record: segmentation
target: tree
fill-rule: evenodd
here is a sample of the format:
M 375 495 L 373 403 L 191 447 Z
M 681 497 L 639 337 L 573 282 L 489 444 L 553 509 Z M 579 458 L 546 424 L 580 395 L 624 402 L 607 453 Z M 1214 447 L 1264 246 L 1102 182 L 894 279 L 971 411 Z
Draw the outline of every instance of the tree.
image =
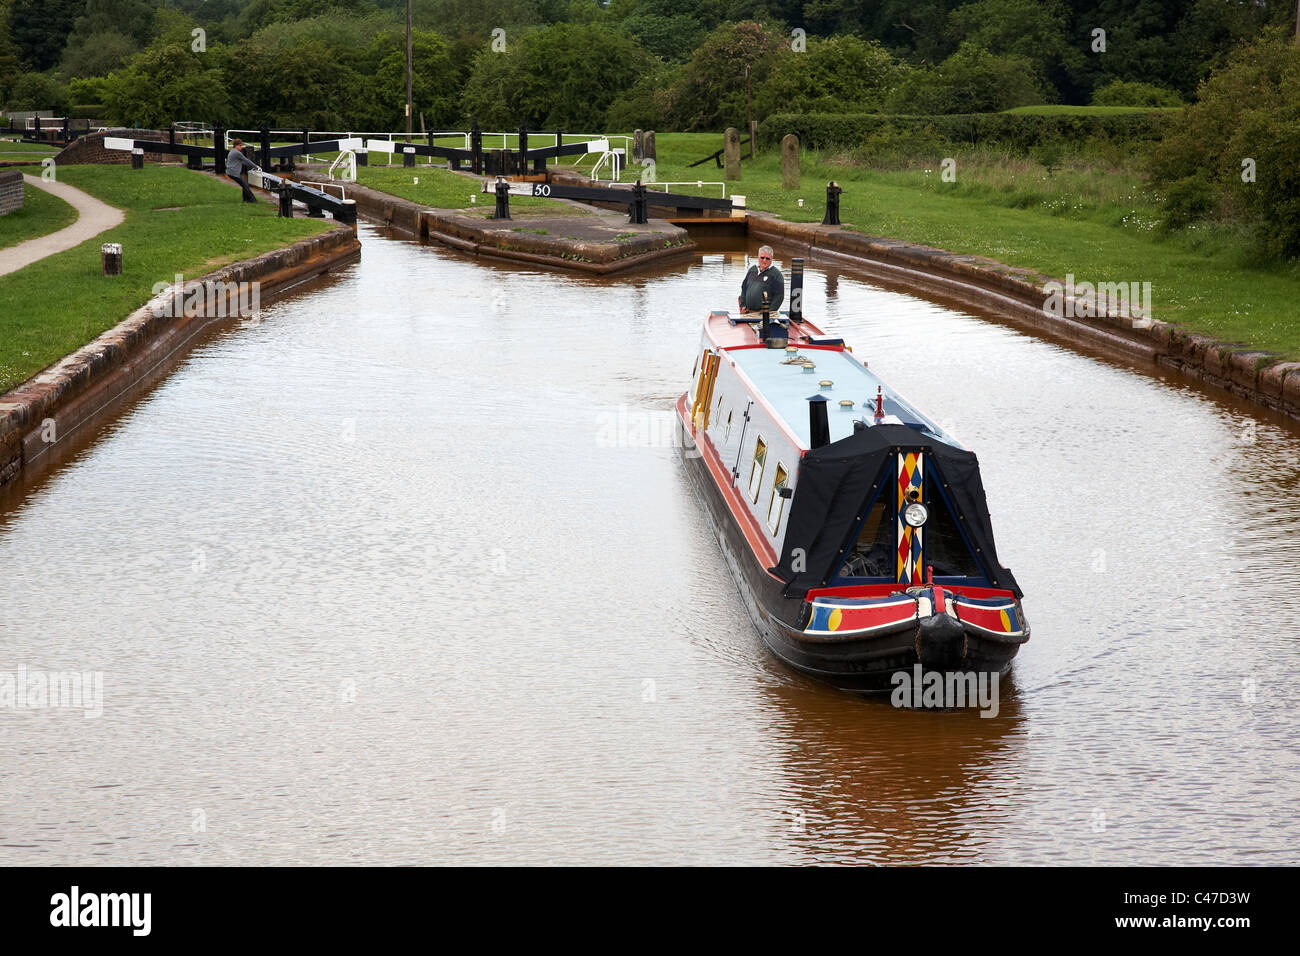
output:
M 968 40 L 949 58 L 932 70 L 916 70 L 906 76 L 890 99 L 890 112 L 914 114 L 939 114 L 996 112 L 1019 106 L 1044 102 L 1044 95 L 1033 63 L 1019 56 L 996 56 Z
M 494 52 L 489 45 L 479 53 L 462 95 L 462 111 L 465 118 L 510 131 L 523 122 L 531 129 L 565 128 L 595 133 L 602 126 L 609 106 L 656 62 L 623 32 L 594 24 L 556 24 L 530 32 L 508 44 L 505 52 Z
M 766 81 L 778 54 L 788 39 L 783 27 L 747 21 L 721 25 L 706 38 L 691 57 L 682 76 L 669 93 L 673 118 L 678 128 L 684 130 L 719 130 L 728 126 L 744 127 L 746 117 L 746 90 L 745 67 L 750 66 L 750 84 L 756 89 Z
M 446 45 L 436 33 L 415 30 L 412 43 L 413 83 L 412 98 L 413 128 L 419 129 L 421 115 L 429 129 L 444 129 L 454 126 L 459 114 L 456 92 L 456 74 Z M 373 105 L 367 118 L 378 129 L 403 129 L 405 124 L 405 35 L 381 34 L 374 42 L 372 54 L 379 61 L 369 85 Z
M 57 64 L 76 18 L 85 7 L 86 0 L 12 0 L 8 20 L 10 36 L 17 47 L 20 59 L 27 68 L 34 71 L 44 71 Z
M 864 41 L 851 35 L 822 40 L 810 37 L 805 52 L 796 52 L 788 47 L 782 48 L 776 57 L 771 74 L 754 96 L 755 115 L 760 118 L 774 112 L 878 112 L 900 77 L 900 72 L 893 56 L 877 43 Z
M 163 34 L 130 60 L 125 68 L 109 75 L 104 87 L 105 104 L 112 119 L 125 125 L 164 129 L 174 121 L 194 120 L 216 123 L 229 122 L 230 116 L 227 79 L 223 67 L 227 57 L 223 47 L 211 47 L 204 53 L 194 52 L 188 25 L 180 20 L 163 18 L 168 25 Z
M 1271 29 L 1255 42 L 1240 48 L 1199 88 L 1197 102 L 1182 112 L 1151 154 L 1151 182 L 1166 195 L 1169 224 L 1178 225 L 1214 209 L 1239 210 L 1258 237 L 1263 254 L 1277 258 L 1300 257 L 1300 171 L 1294 159 L 1300 152 L 1300 50 L 1282 30 Z

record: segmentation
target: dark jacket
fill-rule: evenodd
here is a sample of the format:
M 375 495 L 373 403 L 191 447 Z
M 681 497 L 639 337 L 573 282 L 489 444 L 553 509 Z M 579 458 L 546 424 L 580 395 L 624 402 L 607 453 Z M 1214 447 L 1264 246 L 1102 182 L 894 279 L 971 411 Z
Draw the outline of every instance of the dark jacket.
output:
M 768 311 L 774 313 L 778 310 L 784 299 L 784 279 L 780 270 L 773 264 L 761 272 L 757 265 L 752 265 L 743 280 L 741 292 L 741 305 L 750 311 L 759 312 L 763 310 L 763 292 L 768 292 Z

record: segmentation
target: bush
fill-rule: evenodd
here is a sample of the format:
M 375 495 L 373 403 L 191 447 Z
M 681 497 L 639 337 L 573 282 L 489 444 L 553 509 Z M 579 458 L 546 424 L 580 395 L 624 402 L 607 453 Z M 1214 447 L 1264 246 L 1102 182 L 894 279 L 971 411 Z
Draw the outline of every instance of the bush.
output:
M 1147 83 L 1115 80 L 1097 89 L 1092 96 L 1092 106 L 1175 107 L 1184 106 L 1182 98 L 1175 92 Z
M 1172 126 L 1152 153 L 1151 172 L 1153 185 L 1164 193 L 1170 208 L 1166 218 L 1169 226 L 1185 225 L 1196 217 L 1205 217 L 1215 208 L 1237 210 L 1260 239 L 1264 256 L 1285 259 L 1300 257 L 1300 174 L 1295 157 L 1300 154 L 1300 51 L 1281 30 L 1270 30 L 1254 43 L 1238 49 L 1200 88 L 1197 102 L 1182 112 L 1180 122 Z M 1214 202 L 1206 202 L 1207 191 Z
M 852 36 L 841 36 L 826 40 L 810 39 L 804 53 L 784 48 L 777 54 L 769 78 L 754 93 L 754 113 L 760 118 L 774 112 L 878 112 L 898 81 L 900 70 L 892 55 L 877 43 L 864 41 Z
M 955 53 L 934 69 L 912 71 L 906 74 L 889 100 L 889 109 L 898 113 L 951 114 L 995 112 L 1019 106 L 1045 102 L 1045 92 L 1035 64 L 1024 57 L 1013 55 L 997 56 L 967 41 Z
M 63 115 L 69 104 L 67 91 L 64 86 L 49 76 L 36 73 L 21 75 L 13 85 L 9 93 L 7 106 L 10 111 L 53 110 L 56 115 Z
M 905 116 L 862 113 L 824 114 L 781 113 L 768 116 L 759 126 L 760 145 L 775 147 L 786 133 L 797 133 L 804 148 L 818 149 L 855 148 L 866 144 L 871 137 L 887 129 L 896 137 L 909 130 L 932 130 L 936 144 L 992 145 L 1021 155 L 1046 143 L 1060 141 L 1069 144 L 1123 144 L 1131 149 L 1159 139 L 1169 119 L 1165 113 L 1131 113 L 1103 115 L 994 113 L 961 115 Z

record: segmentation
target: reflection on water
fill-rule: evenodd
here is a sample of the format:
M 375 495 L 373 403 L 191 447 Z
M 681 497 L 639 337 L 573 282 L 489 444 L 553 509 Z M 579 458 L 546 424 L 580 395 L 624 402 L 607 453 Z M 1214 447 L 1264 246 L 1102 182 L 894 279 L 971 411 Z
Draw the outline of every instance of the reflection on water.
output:
M 379 237 L 366 229 L 363 262 L 270 310 L 258 327 L 217 329 L 181 368 L 58 468 L 0 498 L 0 669 L 104 671 L 104 716 L 88 720 L 69 710 L 0 709 L 0 863 L 466 862 L 1295 863 L 1300 828 L 1291 812 L 1300 780 L 1291 697 L 1300 635 L 1300 438 L 1291 426 L 1170 377 L 1162 381 L 840 273 L 809 272 L 804 308 L 980 456 L 1001 554 L 1022 582 L 1034 634 L 1004 686 L 998 716 L 900 711 L 813 684 L 770 659 L 757 641 L 671 443 L 670 405 L 686 385 L 705 310 L 735 302 L 742 257 L 718 252 L 652 276 L 597 281 L 487 264 Z

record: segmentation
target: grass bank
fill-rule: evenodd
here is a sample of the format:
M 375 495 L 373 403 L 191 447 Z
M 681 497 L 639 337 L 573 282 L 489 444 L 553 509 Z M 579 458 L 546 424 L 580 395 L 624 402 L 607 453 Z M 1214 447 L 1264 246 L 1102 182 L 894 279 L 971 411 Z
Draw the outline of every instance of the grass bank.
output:
M 954 182 L 944 182 L 942 155 L 914 155 L 909 162 L 852 153 L 803 153 L 799 190 L 782 190 L 778 155 L 769 151 L 742 163 L 742 180 L 729 184 L 728 192 L 746 195 L 748 208 L 773 212 L 791 221 L 819 222 L 824 214 L 826 181 L 835 180 L 842 186 L 841 221 L 856 231 L 984 257 L 1060 277 L 1073 274 L 1077 281 L 1151 282 L 1155 317 L 1216 338 L 1300 358 L 1300 324 L 1293 320 L 1293 303 L 1300 294 L 1300 266 L 1254 264 L 1242 237 L 1226 229 L 1164 233 L 1160 228 L 1160 199 L 1145 189 L 1136 160 L 1121 155 L 1067 156 L 1050 172 L 1039 162 L 986 150 L 953 151 Z M 692 168 L 687 165 L 722 147 L 721 134 L 657 134 L 657 181 L 721 181 L 724 173 L 711 162 Z M 623 178 L 634 181 L 641 167 L 631 166 Z
M 76 211 L 71 205 L 43 190 L 24 184 L 24 203 L 23 207 L 0 217 L 0 248 L 5 248 L 62 229 L 78 219 Z
M 242 204 L 238 188 L 203 174 L 176 167 L 148 166 L 140 172 L 125 166 L 71 166 L 59 168 L 59 179 L 125 211 L 124 223 L 76 247 L 0 278 L 0 394 L 90 341 L 150 299 L 155 283 L 172 281 L 178 272 L 189 278 L 282 247 L 333 227 L 332 220 L 279 219 L 270 203 Z M 123 244 L 124 275 L 116 277 L 101 276 L 100 244 L 109 241 Z
M 436 167 L 422 166 L 407 168 L 396 165 L 392 167 L 382 166 L 367 166 L 357 168 L 358 183 L 431 208 L 444 209 L 455 209 L 483 207 L 494 208 L 495 196 L 478 192 L 479 180 Z M 510 196 L 511 208 L 546 209 L 555 215 L 578 214 L 582 212 L 557 201 L 526 196 Z

